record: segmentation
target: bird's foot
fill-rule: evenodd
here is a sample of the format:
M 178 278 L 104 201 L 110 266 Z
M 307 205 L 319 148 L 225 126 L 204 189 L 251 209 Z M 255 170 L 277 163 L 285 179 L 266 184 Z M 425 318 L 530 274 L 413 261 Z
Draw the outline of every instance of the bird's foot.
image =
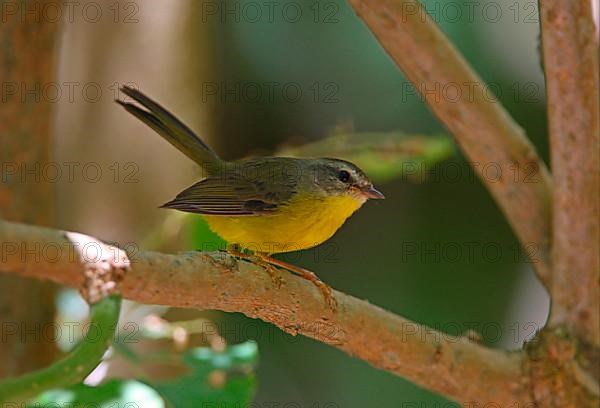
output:
M 255 264 L 262 267 L 268 272 L 273 283 L 275 287 L 280 288 L 283 282 L 283 278 L 278 274 L 277 268 L 266 260 L 264 256 L 255 255 L 247 254 L 243 252 L 239 245 L 234 244 L 227 247 L 227 252 L 234 257 L 246 260 Z
M 282 287 L 283 282 L 283 278 L 279 274 L 277 268 L 262 257 L 260 256 L 255 255 L 251 256 L 253 263 L 254 263 L 264 268 L 269 274 L 274 285 L 278 288 Z
M 313 283 L 322 293 L 329 307 L 334 311 L 337 307 L 337 301 L 334 296 L 332 288 L 321 280 L 314 272 L 308 270 L 268 256 L 263 256 L 264 261 L 272 265 L 280 267 L 298 275 L 299 276 Z
M 338 304 L 333 294 L 332 288 L 321 280 L 314 272 L 308 270 L 271 257 L 265 254 L 256 254 L 252 255 L 244 253 L 239 245 L 233 245 L 227 246 L 227 252 L 233 256 L 242 259 L 247 260 L 264 268 L 269 274 L 273 283 L 278 288 L 283 284 L 283 278 L 278 274 L 277 267 L 287 270 L 313 283 L 321 292 L 330 309 L 336 310 Z

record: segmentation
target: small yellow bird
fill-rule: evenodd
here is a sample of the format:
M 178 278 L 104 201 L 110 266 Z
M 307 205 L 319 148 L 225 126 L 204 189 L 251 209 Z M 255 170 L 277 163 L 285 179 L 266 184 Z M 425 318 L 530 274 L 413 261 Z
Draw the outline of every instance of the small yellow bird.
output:
M 139 91 L 129 87 L 122 87 L 121 91 L 141 105 L 117 100 L 125 109 L 152 128 L 166 140 L 197 163 L 207 172 L 208 176 L 183 191 L 161 207 L 200 214 L 204 217 L 211 229 L 229 243 L 228 250 L 237 256 L 245 257 L 241 250 L 249 250 L 263 262 L 290 270 L 315 283 L 323 292 L 328 302 L 334 304 L 330 288 L 309 271 L 270 257 L 271 254 L 311 248 L 329 239 L 357 209 L 361 207 L 368 198 L 383 199 L 384 195 L 376 189 L 362 170 L 352 163 L 340 159 L 323 158 L 260 157 L 230 162 L 220 159 L 215 152 L 185 125 L 165 109 Z

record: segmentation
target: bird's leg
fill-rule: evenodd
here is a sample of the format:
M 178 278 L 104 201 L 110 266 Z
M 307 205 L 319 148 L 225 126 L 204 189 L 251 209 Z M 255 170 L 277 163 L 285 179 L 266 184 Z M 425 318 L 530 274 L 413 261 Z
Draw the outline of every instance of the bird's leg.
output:
M 233 256 L 244 259 L 263 267 L 269 274 L 274 284 L 279 288 L 282 283 L 282 278 L 276 274 L 276 266 L 285 269 L 313 283 L 322 293 L 327 303 L 331 309 L 335 310 L 337 306 L 337 302 L 333 294 L 331 287 L 325 283 L 313 272 L 308 270 L 274 258 L 265 253 L 247 254 L 243 252 L 239 245 L 234 244 L 227 247 L 227 252 Z
M 264 259 L 264 256 L 247 254 L 243 252 L 240 246 L 236 244 L 232 244 L 227 246 L 227 252 L 231 255 L 235 257 L 249 261 L 262 267 L 268 272 L 274 285 L 278 288 L 282 286 L 282 278 L 278 276 L 276 267 Z
M 286 262 L 271 257 L 265 254 L 258 254 L 259 257 L 263 259 L 263 261 L 271 265 L 277 266 L 296 274 L 305 279 L 313 283 L 322 293 L 330 308 L 335 310 L 337 306 L 337 301 L 333 295 L 332 288 L 321 280 L 315 273 L 304 268 L 296 266 Z

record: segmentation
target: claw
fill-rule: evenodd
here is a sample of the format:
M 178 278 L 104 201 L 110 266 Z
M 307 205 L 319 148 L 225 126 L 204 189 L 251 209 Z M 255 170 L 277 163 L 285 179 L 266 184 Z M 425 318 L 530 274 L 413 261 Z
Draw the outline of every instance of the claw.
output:
M 276 267 L 266 261 L 262 258 L 258 256 L 253 257 L 255 263 L 261 266 L 268 272 L 275 287 L 280 288 L 283 283 L 283 278 L 278 275 Z

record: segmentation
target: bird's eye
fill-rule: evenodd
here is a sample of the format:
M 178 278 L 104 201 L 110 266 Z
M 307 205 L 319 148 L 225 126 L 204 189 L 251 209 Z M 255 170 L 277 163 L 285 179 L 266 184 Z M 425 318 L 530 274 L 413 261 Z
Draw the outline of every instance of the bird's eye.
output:
M 350 173 L 349 172 L 345 170 L 341 170 L 338 174 L 338 179 L 343 182 L 345 183 L 349 181 L 351 177 Z

